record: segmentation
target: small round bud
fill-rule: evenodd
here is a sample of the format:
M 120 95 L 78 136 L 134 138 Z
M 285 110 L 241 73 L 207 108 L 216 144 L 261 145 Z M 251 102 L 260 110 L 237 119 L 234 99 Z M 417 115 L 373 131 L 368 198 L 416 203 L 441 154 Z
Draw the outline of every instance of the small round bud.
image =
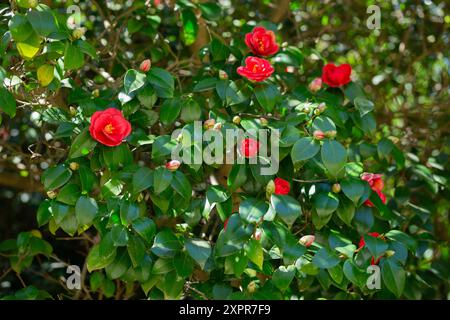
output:
M 71 162 L 69 166 L 72 171 L 75 171 L 79 169 L 80 165 L 76 162 Z
M 322 86 L 322 79 L 320 78 L 315 78 L 309 85 L 309 90 L 314 93 L 320 90 Z
M 305 107 L 301 110 L 305 113 L 308 113 L 312 110 L 308 107 Z
M 238 116 L 234 116 L 232 121 L 233 121 L 234 124 L 239 125 L 241 121 L 241 118 Z
M 260 118 L 260 122 L 262 126 L 267 126 L 268 124 L 268 120 L 265 118 Z
M 137 202 L 142 202 L 144 200 L 144 196 L 142 192 L 140 193 L 139 194 L 137 198 Z
M 323 113 L 324 112 L 326 108 L 326 104 L 323 102 L 321 103 L 317 106 L 316 110 L 318 110 L 319 114 Z
M 275 191 L 275 184 L 273 180 L 269 181 L 269 182 L 266 187 L 266 194 L 270 195 L 274 193 Z
M 257 287 L 256 283 L 255 281 L 251 281 L 247 286 L 247 289 L 249 293 L 254 293 L 256 291 Z
M 336 137 L 337 131 L 335 130 L 331 130 L 326 132 L 325 131 L 325 135 L 327 138 L 331 138 L 332 139 Z
M 96 89 L 92 91 L 92 96 L 95 98 L 99 97 L 100 93 L 99 89 Z
M 181 133 L 177 136 L 176 141 L 180 143 L 183 139 L 183 134 Z
M 180 161 L 176 160 L 172 160 L 168 162 L 167 162 L 165 166 L 168 170 L 173 172 L 177 170 L 180 167 L 181 163 Z
M 324 132 L 323 132 L 320 130 L 315 130 L 313 133 L 313 135 L 314 139 L 318 140 L 322 140 L 325 136 Z
M 339 183 L 336 183 L 332 185 L 332 191 L 335 193 L 339 193 L 341 191 L 341 187 Z
M 216 123 L 215 119 L 209 119 L 205 121 L 204 122 L 203 126 L 205 130 L 213 129 L 215 124 L 216 124 Z
M 388 250 L 385 252 L 385 256 L 389 258 L 390 257 L 394 255 L 395 253 L 396 252 L 392 250 Z
M 72 33 L 72 37 L 75 39 L 79 39 L 85 34 L 86 30 L 86 29 L 82 27 L 80 28 L 76 28 Z
M 223 70 L 219 70 L 219 79 L 222 80 L 227 80 L 228 78 L 228 74 Z
M 151 60 L 149 59 L 145 59 L 147 60 L 142 61 L 139 68 L 140 70 L 140 71 L 144 72 L 148 72 L 150 70 L 151 66 Z
M 261 241 L 262 233 L 261 229 L 258 228 L 258 230 L 257 228 L 254 234 L 254 239 L 259 241 L 260 239 Z
M 69 110 L 71 115 L 74 116 L 77 114 L 77 109 L 75 107 L 71 106 L 70 105 Z
M 53 191 L 47 191 L 47 194 L 48 198 L 53 199 L 55 199 L 57 195 L 57 192 Z
M 310 247 L 315 240 L 315 236 L 313 235 L 306 235 L 302 237 L 301 237 L 299 241 L 300 243 L 306 247 Z

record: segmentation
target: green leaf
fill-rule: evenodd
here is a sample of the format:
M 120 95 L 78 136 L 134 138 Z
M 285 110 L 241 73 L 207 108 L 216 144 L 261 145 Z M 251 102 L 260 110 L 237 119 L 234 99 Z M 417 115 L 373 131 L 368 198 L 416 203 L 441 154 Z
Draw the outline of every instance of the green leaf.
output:
M 55 19 L 51 11 L 47 10 L 37 11 L 39 10 L 32 10 L 27 13 L 27 19 L 31 24 L 36 33 L 43 37 L 47 37 L 53 33 L 58 33 L 58 28 Z
M 185 243 L 185 247 L 188 253 L 199 265 L 202 269 L 205 269 L 205 266 L 207 262 L 211 255 L 212 251 L 210 243 L 204 240 L 198 239 L 187 239 Z
M 250 239 L 245 247 L 245 249 L 246 253 L 250 260 L 251 261 L 257 265 L 260 269 L 262 269 L 264 260 L 263 252 L 263 248 L 262 247 L 261 242 L 255 239 Z
M 202 12 L 202 16 L 203 16 L 208 20 L 216 20 L 220 19 L 221 15 L 221 7 L 216 3 L 212 2 L 209 2 L 205 3 L 199 3 L 197 4 L 201 10 Z
M 129 238 L 128 233 L 128 232 L 122 225 L 116 224 L 118 225 L 114 225 L 111 229 L 111 236 L 115 247 L 122 246 L 126 246 L 128 243 Z
M 328 248 L 323 247 L 315 254 L 311 262 L 319 268 L 328 269 L 328 268 L 332 268 L 339 264 L 340 261 L 336 253 L 331 250 Z
M 368 274 L 364 272 L 365 271 L 357 267 L 353 261 L 353 260 L 349 259 L 344 262 L 343 268 L 343 272 L 347 279 L 358 286 L 358 287 L 362 288 L 366 286 L 366 281 L 368 277 Z
M 191 45 L 196 41 L 198 30 L 198 25 L 196 16 L 194 12 L 190 9 L 185 9 L 181 11 L 181 18 L 183 25 L 182 39 L 187 46 Z
M 19 14 L 16 14 L 9 20 L 8 25 L 12 37 L 15 41 L 20 42 L 26 41 L 34 32 L 32 27 L 27 18 L 23 15 Z
M 164 258 L 170 258 L 174 257 L 176 253 L 182 249 L 182 247 L 177 237 L 173 233 L 173 232 L 167 229 L 164 229 L 157 234 L 154 241 L 152 248 L 152 252 L 159 257 Z
M 130 259 L 126 249 L 125 248 L 121 248 L 117 250 L 117 253 L 114 261 L 106 267 L 105 271 L 109 278 L 114 279 L 116 279 L 122 277 L 127 271 L 131 266 Z
M 187 253 L 179 252 L 174 258 L 173 262 L 176 272 L 179 277 L 184 277 L 182 278 L 188 277 L 193 273 L 194 269 L 194 263 L 191 257 L 186 254 Z
M 311 158 L 313 157 L 319 152 L 320 148 L 320 144 L 311 137 L 306 137 L 299 139 L 293 146 L 291 152 L 291 156 L 293 163 L 306 160 Z
M 209 187 L 208 188 L 206 194 L 207 199 L 210 204 L 216 203 L 220 203 L 226 201 L 229 197 L 229 195 L 227 191 L 223 186 L 218 185 L 214 185 Z
M 145 86 L 145 87 L 138 91 L 137 96 L 140 103 L 144 106 L 148 108 L 149 108 L 153 107 L 157 100 L 157 95 L 156 97 L 155 91 L 152 86 L 148 85 Z
M 40 203 L 40 204 L 37 211 L 37 218 L 38 226 L 40 227 L 48 223 L 50 220 L 52 216 L 52 212 L 50 210 L 51 203 L 49 200 L 45 200 Z
M 88 128 L 86 128 L 74 139 L 71 145 L 69 152 L 68 159 L 72 159 L 88 155 L 95 147 L 97 144 L 97 142 L 91 138 Z
M 142 167 L 137 170 L 133 175 L 132 180 L 133 193 L 135 193 L 136 194 L 149 188 L 153 185 L 153 172 L 150 168 L 146 167 Z
M 220 40 L 216 38 L 213 38 L 210 45 L 211 54 L 212 54 L 213 61 L 223 61 L 227 59 L 230 53 L 230 51 L 228 47 Z M 215 79 L 215 83 L 217 83 L 217 79 Z
M 162 124 L 167 125 L 172 124 L 176 120 L 180 113 L 181 109 L 181 99 L 179 98 L 175 98 L 171 99 L 165 100 L 160 110 L 160 119 L 162 123 Z
M 243 251 L 240 251 L 236 253 L 225 258 L 225 274 L 233 274 L 237 277 L 240 277 L 248 265 L 249 258 L 248 260 L 248 258 Z
M 268 205 L 263 200 L 259 200 L 254 198 L 247 198 L 240 204 L 239 209 L 239 213 L 244 221 L 251 223 L 257 223 L 261 222 L 262 218 L 268 209 Z
M 189 181 L 184 174 L 180 171 L 176 171 L 173 175 L 173 177 L 171 181 L 171 184 L 172 188 L 184 198 L 187 199 L 191 199 L 192 195 L 192 187 Z
M 287 289 L 294 278 L 295 274 L 295 270 L 296 270 L 294 265 L 291 265 L 287 267 L 283 266 L 281 266 L 276 270 L 275 270 L 272 277 L 272 281 L 275 286 L 282 291 L 284 291 Z
M 162 193 L 171 183 L 173 176 L 172 172 L 167 169 L 164 167 L 158 167 L 154 172 L 154 185 L 153 185 L 155 193 L 158 194 Z
M 233 192 L 240 187 L 246 182 L 247 178 L 247 173 L 246 166 L 241 164 L 234 164 L 228 176 L 227 180 L 227 184 L 230 191 Z
M 354 104 L 356 108 L 359 112 L 361 116 L 362 117 L 366 115 L 368 113 L 374 110 L 374 105 L 372 101 L 368 100 L 363 97 L 356 97 L 354 100 Z
M 383 259 L 381 265 L 381 276 L 386 287 L 398 298 L 402 295 L 405 285 L 406 276 L 405 271 L 394 259 Z
M 339 201 L 339 205 L 337 211 L 338 217 L 348 225 L 350 225 L 353 218 L 356 210 L 355 206 L 351 201 L 346 198 L 342 197 Z
M 338 142 L 334 140 L 325 140 L 322 146 L 321 155 L 323 163 L 329 172 L 333 176 L 337 176 L 343 173 L 343 169 L 346 163 L 347 157 L 347 152 L 345 148 Z
M 386 237 L 392 240 L 393 240 L 397 241 L 407 246 L 410 250 L 414 251 L 417 247 L 417 242 L 415 239 L 403 232 L 398 230 L 390 230 L 389 232 L 385 234 Z
M 148 243 L 151 243 L 155 235 L 156 231 L 156 226 L 152 219 L 151 219 L 147 217 L 140 217 L 133 221 L 132 224 L 133 229 Z
M 44 186 L 45 190 L 54 190 L 62 186 L 69 181 L 72 175 L 72 171 L 67 168 L 67 167 L 63 165 L 59 165 L 54 167 L 49 168 L 42 174 L 41 179 Z
M 358 179 L 354 179 L 350 178 L 349 179 L 343 180 L 340 183 L 343 193 L 352 201 L 356 204 L 358 203 L 360 199 L 364 194 L 365 191 L 364 182 Z
M 255 85 L 254 92 L 257 100 L 266 112 L 272 112 L 274 108 L 280 97 L 280 95 L 279 91 L 276 86 L 270 83 L 265 83 L 261 84 Z
M 163 98 L 172 98 L 174 91 L 174 79 L 170 73 L 163 69 L 155 67 L 152 67 L 148 74 L 147 78 L 149 82 L 155 90 L 158 97 Z
M 127 226 L 131 224 L 134 220 L 138 219 L 140 215 L 140 209 L 138 205 L 139 204 L 128 202 L 130 201 L 125 201 L 121 204 L 120 209 L 120 216 L 122 224 Z
M 318 215 L 320 218 L 324 218 L 328 217 L 338 208 L 339 204 L 339 200 L 336 196 L 336 195 L 331 192 L 327 193 L 322 192 L 314 196 L 314 206 Z
M 98 212 L 98 206 L 95 200 L 95 199 L 83 196 L 81 196 L 76 203 L 75 209 L 75 213 L 78 221 L 80 225 L 90 225 L 96 216 Z
M 272 194 L 271 199 L 271 204 L 274 209 L 281 219 L 290 227 L 291 227 L 297 218 L 302 214 L 302 210 L 300 205 L 298 201 L 292 197 L 288 195 L 280 195 Z
M 192 122 L 201 118 L 201 110 L 200 106 L 197 102 L 197 101 L 191 98 L 187 98 L 189 99 L 184 100 L 182 104 L 181 114 L 180 118 L 185 122 Z
M 140 72 L 133 69 L 131 69 L 126 72 L 124 79 L 124 89 L 126 94 L 129 94 L 139 89 L 145 85 L 146 81 L 146 76 L 145 74 Z
M 76 46 L 72 44 L 68 43 L 67 44 L 65 49 L 64 58 L 64 70 L 74 70 L 78 69 L 82 67 L 84 63 L 84 55 L 82 51 Z
M 210 90 L 212 90 L 215 88 L 218 81 L 218 79 L 214 78 L 210 77 L 212 78 L 206 78 L 201 80 L 197 83 L 195 85 L 193 89 L 193 92 L 202 92 Z
M 104 268 L 108 265 L 114 261 L 117 252 L 113 242 L 110 234 L 109 234 L 103 238 L 99 244 L 94 245 L 88 255 L 87 260 L 87 268 L 90 273 L 95 270 Z
M 15 116 L 17 107 L 16 102 L 14 97 L 7 89 L 0 85 L 0 110 L 6 113 L 7 114 L 12 118 Z
M 368 235 L 364 235 L 365 244 L 371 254 L 376 258 L 380 257 L 387 250 L 389 246 L 385 241 L 379 238 Z
M 141 264 L 145 257 L 145 253 L 146 249 L 145 244 L 141 239 L 141 238 L 134 236 L 130 236 L 128 243 L 127 250 L 132 262 L 132 264 L 135 268 L 141 265 Z
M 133 156 L 127 144 L 122 144 L 115 147 L 103 147 L 103 158 L 108 168 L 112 171 L 114 171 L 120 168 L 132 163 L 133 159 Z

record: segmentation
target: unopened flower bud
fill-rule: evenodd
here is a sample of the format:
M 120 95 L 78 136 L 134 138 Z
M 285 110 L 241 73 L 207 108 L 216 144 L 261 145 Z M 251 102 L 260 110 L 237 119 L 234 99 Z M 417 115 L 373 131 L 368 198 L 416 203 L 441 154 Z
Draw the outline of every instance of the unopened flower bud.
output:
M 209 119 L 205 121 L 204 122 L 203 126 L 205 130 L 208 130 L 214 128 L 214 126 L 216 123 L 215 119 Z
M 315 240 L 315 236 L 313 235 L 304 235 L 299 241 L 300 243 L 306 247 L 310 247 Z
M 69 166 L 72 171 L 74 171 L 78 170 L 80 166 L 79 165 L 77 162 L 71 162 Z
M 96 89 L 92 91 L 92 96 L 95 98 L 99 97 L 100 94 L 99 89 Z
M 311 111 L 309 107 L 303 107 L 302 111 L 305 113 L 309 113 Z
M 268 124 L 268 120 L 265 118 L 260 118 L 260 122 L 262 126 L 267 126 Z
M 318 140 L 322 140 L 325 136 L 324 132 L 323 132 L 320 130 L 315 130 L 313 133 L 313 135 L 314 139 Z
M 219 122 L 215 124 L 213 128 L 215 130 L 220 131 L 222 127 L 222 123 Z
M 140 70 L 140 71 L 144 72 L 148 72 L 150 70 L 151 66 L 151 61 L 150 59 L 146 59 L 142 61 L 139 68 Z
M 142 192 L 140 193 L 139 194 L 137 198 L 137 202 L 142 202 L 144 200 L 144 196 Z
M 228 79 L 228 75 L 224 70 L 220 70 L 219 73 L 219 79 L 222 80 L 226 80 Z
M 269 182 L 266 187 L 266 197 L 269 201 L 271 197 L 271 196 L 275 191 L 275 184 L 273 180 L 269 181 Z
M 322 79 L 320 78 L 315 78 L 309 85 L 309 90 L 314 93 L 320 90 L 322 86 Z
M 69 110 L 71 115 L 74 116 L 77 114 L 77 109 L 75 107 L 71 106 L 70 105 Z
M 254 293 L 256 291 L 257 287 L 256 283 L 255 281 L 251 281 L 247 286 L 247 289 L 249 293 Z
M 72 37 L 75 39 L 80 39 L 85 33 L 86 29 L 84 28 L 76 28 L 72 33 Z
M 232 121 L 233 121 L 234 124 L 239 125 L 241 121 L 241 118 L 238 116 L 234 116 Z
M 257 228 L 254 234 L 254 239 L 259 241 L 261 239 L 262 233 L 261 229 L 258 228 L 258 230 Z
M 318 113 L 320 114 L 324 112 L 326 108 L 326 104 L 323 102 L 321 103 L 317 106 L 316 111 L 320 112 Z
M 177 136 L 176 141 L 180 143 L 181 143 L 181 142 L 183 139 L 183 134 L 181 133 Z
M 385 256 L 389 258 L 390 257 L 394 255 L 395 253 L 396 252 L 392 250 L 388 250 L 385 252 Z
M 172 160 L 168 162 L 167 162 L 165 166 L 167 170 L 174 172 L 172 171 L 176 171 L 179 168 L 181 164 L 180 161 L 176 160 Z
M 47 194 L 48 198 L 53 199 L 55 199 L 57 195 L 57 192 L 53 191 L 47 191 Z
M 337 131 L 335 130 L 332 130 L 325 132 L 325 136 L 328 138 L 335 138 L 337 133 Z
M 341 187 L 339 183 L 336 183 L 332 185 L 332 191 L 335 193 L 339 193 L 341 191 Z

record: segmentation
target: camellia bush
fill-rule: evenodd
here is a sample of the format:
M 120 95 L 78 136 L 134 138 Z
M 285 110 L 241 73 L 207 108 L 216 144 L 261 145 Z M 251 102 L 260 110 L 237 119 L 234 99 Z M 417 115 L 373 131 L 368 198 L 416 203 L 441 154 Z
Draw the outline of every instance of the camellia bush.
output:
M 222 9 L 216 2 L 178 1 L 174 3 L 134 1 L 130 6 L 84 2 L 77 10 L 57 3 L 54 7 L 37 1 L 14 1 L 2 11 L 6 27 L 1 40 L 0 107 L 4 127 L 14 127 L 15 121 L 26 121 L 37 129 L 28 150 L 36 164 L 31 174 L 39 177 L 45 196 L 36 212 L 39 230 L 30 230 L 0 244 L 0 252 L 10 263 L 10 271 L 18 276 L 25 288 L 3 298 L 56 298 L 55 293 L 24 282 L 20 275 L 33 267 L 36 261 L 58 261 L 73 266 L 72 258 L 60 258 L 50 245 L 59 238 L 80 240 L 79 250 L 86 254 L 80 263 L 81 289 L 72 291 L 59 288 L 67 298 L 234 299 L 346 299 L 419 298 L 433 276 L 426 253 L 433 244 L 433 233 L 426 226 L 432 218 L 401 209 L 404 201 L 397 189 L 404 190 L 405 157 L 395 141 L 378 131 L 373 113 L 376 107 L 350 64 L 335 62 L 283 40 L 275 22 L 252 20 L 227 36 L 214 31 Z M 214 161 L 186 161 L 208 152 Z M 224 139 L 229 131 L 242 133 L 230 143 Z M 273 164 L 278 170 L 264 175 L 262 169 Z M 224 158 L 231 152 L 237 156 L 231 164 Z

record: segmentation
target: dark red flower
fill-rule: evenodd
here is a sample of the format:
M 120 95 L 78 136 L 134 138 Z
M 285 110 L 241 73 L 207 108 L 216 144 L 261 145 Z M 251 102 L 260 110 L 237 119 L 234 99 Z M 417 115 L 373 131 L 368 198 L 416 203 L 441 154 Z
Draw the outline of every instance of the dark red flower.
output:
M 351 81 L 350 75 L 352 70 L 350 64 L 344 64 L 337 66 L 331 63 L 329 63 L 323 67 L 322 76 L 322 81 L 327 84 L 331 87 L 339 87 L 345 85 Z
M 260 143 L 258 141 L 251 138 L 247 138 L 243 140 L 242 141 L 240 147 L 240 153 L 247 158 L 254 157 L 258 152 Z
M 275 54 L 280 49 L 276 42 L 275 38 L 275 34 L 271 31 L 267 30 L 263 27 L 255 27 L 251 33 L 247 33 L 245 37 L 245 41 L 246 45 L 250 48 L 253 53 L 260 56 L 267 56 Z
M 290 186 L 289 182 L 281 178 L 275 178 L 274 182 L 275 184 L 275 194 L 284 195 L 289 194 L 290 190 Z
M 113 108 L 108 108 L 108 109 L 101 111 L 96 112 L 92 115 L 89 130 L 92 138 L 101 143 L 107 146 L 115 146 L 120 145 L 125 138 L 131 133 L 131 126 L 129 122 L 124 118 L 120 110 Z
M 250 80 L 258 82 L 263 81 L 269 77 L 275 71 L 270 62 L 264 59 L 250 56 L 245 59 L 245 66 L 241 66 L 237 68 L 237 73 L 240 75 L 245 77 Z

